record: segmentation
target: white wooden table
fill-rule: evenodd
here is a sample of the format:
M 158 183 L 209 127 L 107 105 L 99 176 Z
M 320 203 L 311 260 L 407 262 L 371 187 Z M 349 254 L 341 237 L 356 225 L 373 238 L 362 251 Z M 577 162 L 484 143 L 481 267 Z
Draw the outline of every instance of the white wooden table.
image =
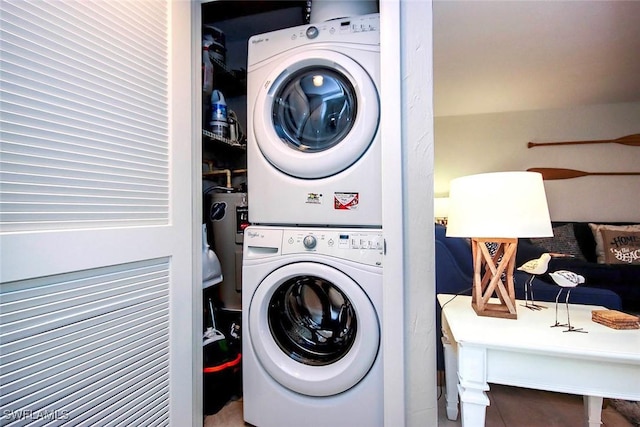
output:
M 603 397 L 640 401 L 640 330 L 615 330 L 591 321 L 591 311 L 603 307 L 582 305 L 570 305 L 571 325 L 583 329 L 589 333 L 563 332 L 567 327 L 549 327 L 555 323 L 555 303 L 545 303 L 547 309 L 532 311 L 521 306 L 522 301 L 517 301 L 518 316 L 516 320 L 477 316 L 471 306 L 471 297 L 440 294 L 438 300 L 442 308 L 442 324 L 445 355 L 447 418 L 454 420 L 458 417 L 458 396 L 460 396 L 462 425 L 467 427 L 484 426 L 486 409 L 490 402 L 486 394 L 491 383 L 582 395 L 585 403 L 585 425 L 592 427 L 600 426 Z M 565 305 L 561 304 L 558 311 L 558 320 L 564 324 L 567 320 Z

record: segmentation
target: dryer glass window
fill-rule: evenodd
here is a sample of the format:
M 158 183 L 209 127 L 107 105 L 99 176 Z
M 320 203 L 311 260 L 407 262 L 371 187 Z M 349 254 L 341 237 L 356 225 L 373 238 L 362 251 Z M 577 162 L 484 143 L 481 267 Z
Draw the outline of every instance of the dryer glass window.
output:
M 278 287 L 271 299 L 268 310 L 269 327 L 274 338 L 281 350 L 300 363 L 316 366 L 328 365 L 335 362 L 348 353 L 356 338 L 357 322 L 355 311 L 347 296 L 337 287 L 324 279 L 313 276 L 299 276 L 288 280 Z
M 343 75 L 326 67 L 308 67 L 291 74 L 280 86 L 274 98 L 273 113 L 273 122 L 279 137 L 287 144 L 301 151 L 310 152 L 316 152 L 328 149 L 339 143 L 350 131 L 356 118 L 357 108 L 356 93 L 352 83 Z

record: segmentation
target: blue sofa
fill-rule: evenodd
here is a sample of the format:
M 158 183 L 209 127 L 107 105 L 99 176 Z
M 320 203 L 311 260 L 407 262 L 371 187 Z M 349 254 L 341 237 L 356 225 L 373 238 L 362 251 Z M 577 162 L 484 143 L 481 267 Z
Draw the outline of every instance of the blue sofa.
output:
M 471 295 L 473 271 L 471 247 L 466 239 L 446 237 L 446 227 L 435 223 L 436 282 L 436 294 L 454 294 Z M 569 302 L 579 304 L 600 305 L 610 309 L 621 310 L 623 305 L 620 296 L 611 290 L 591 287 L 579 287 L 572 290 Z M 540 301 L 554 302 L 559 290 L 558 286 L 539 279 L 534 279 L 533 285 L 535 300 Z M 438 370 L 444 370 L 443 348 L 441 341 L 441 313 L 439 305 L 436 300 L 436 325 L 438 330 L 436 348 L 437 346 L 437 364 Z M 524 300 L 524 283 L 530 276 L 524 272 L 516 271 L 514 275 L 516 298 Z M 523 246 L 531 243 L 523 241 L 522 253 L 520 253 L 520 243 L 518 248 L 516 265 L 520 265 L 529 260 L 537 257 L 527 258 L 533 254 L 530 247 Z
M 518 260 L 523 262 L 529 259 L 535 259 L 545 252 L 556 252 L 573 254 L 576 257 L 555 257 L 551 259 L 547 271 L 568 270 L 584 276 L 587 281 L 580 287 L 587 288 L 609 289 L 621 297 L 623 311 L 640 314 L 640 264 L 603 264 L 597 263 L 596 250 L 596 243 L 588 222 L 552 222 L 555 238 L 549 239 L 520 239 L 518 246 Z M 554 284 L 551 278 L 546 274 L 539 278 L 550 284 Z M 628 223 L 603 223 L 613 225 L 628 225 Z M 560 239 L 559 248 L 554 247 L 557 243 L 553 242 Z M 567 245 L 567 241 L 571 241 L 572 245 Z

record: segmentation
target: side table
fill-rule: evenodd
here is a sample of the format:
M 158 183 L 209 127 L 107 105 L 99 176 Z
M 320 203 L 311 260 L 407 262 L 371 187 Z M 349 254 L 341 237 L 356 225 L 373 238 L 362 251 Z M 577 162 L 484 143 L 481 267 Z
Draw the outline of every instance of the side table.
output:
M 569 305 L 572 326 L 583 328 L 587 333 L 564 332 L 567 328 L 550 326 L 555 323 L 555 303 L 548 303 L 547 310 L 533 311 L 521 307 L 522 301 L 517 301 L 518 319 L 507 319 L 477 316 L 471 306 L 471 297 L 441 294 L 437 297 L 442 309 L 442 323 L 445 358 L 447 417 L 452 420 L 458 419 L 458 395 L 460 395 L 462 426 L 483 426 L 489 400 L 486 393 L 492 383 L 580 395 L 584 395 L 586 423 L 589 427 L 600 426 L 603 397 L 640 401 L 640 330 L 615 330 L 591 321 L 591 311 L 604 307 L 584 305 Z M 560 322 L 566 319 L 566 306 L 562 303 L 557 310 Z

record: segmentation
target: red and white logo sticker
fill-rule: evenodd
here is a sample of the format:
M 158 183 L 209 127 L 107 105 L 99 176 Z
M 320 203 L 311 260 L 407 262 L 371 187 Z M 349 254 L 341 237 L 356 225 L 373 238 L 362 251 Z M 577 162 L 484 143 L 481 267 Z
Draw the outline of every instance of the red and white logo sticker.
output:
M 352 210 L 357 209 L 359 202 L 359 193 L 348 193 L 334 193 L 334 209 L 339 210 Z

